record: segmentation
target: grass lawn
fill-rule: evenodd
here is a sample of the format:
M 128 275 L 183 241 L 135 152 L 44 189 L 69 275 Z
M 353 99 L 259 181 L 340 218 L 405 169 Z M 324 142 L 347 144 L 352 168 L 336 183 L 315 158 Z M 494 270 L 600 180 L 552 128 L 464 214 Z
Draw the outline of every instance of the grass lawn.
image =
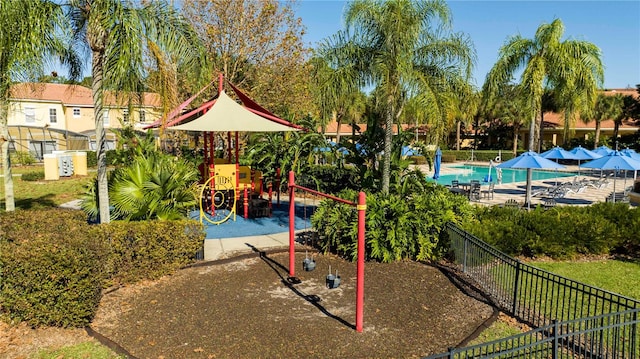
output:
M 579 262 L 532 262 L 531 264 L 542 269 L 600 288 L 640 300 L 640 261 L 602 260 L 597 261 Z
M 70 346 L 55 350 L 46 350 L 40 351 L 37 355 L 30 357 L 33 359 L 47 359 L 70 358 L 114 359 L 124 358 L 123 356 L 119 356 L 106 347 L 95 341 L 88 341 L 72 346 Z
M 531 262 L 530 264 L 534 266 L 563 276 L 577 281 L 640 300 L 640 261 L 602 260 L 596 261 L 574 262 L 562 261 L 564 262 L 553 262 L 543 261 Z M 505 321 L 502 317 L 491 326 L 480 334 L 478 338 L 468 345 L 473 345 L 511 336 L 523 332 L 510 320 Z
M 14 175 L 32 172 L 43 171 L 43 165 L 37 166 L 24 166 L 12 168 L 14 189 L 15 203 L 17 209 L 32 209 L 52 207 L 77 199 L 85 192 L 85 186 L 91 182 L 94 177 L 93 175 L 85 176 L 62 177 L 56 181 L 23 181 L 20 177 Z M 3 211 L 5 207 L 4 196 L 4 181 L 0 179 L 0 210 Z

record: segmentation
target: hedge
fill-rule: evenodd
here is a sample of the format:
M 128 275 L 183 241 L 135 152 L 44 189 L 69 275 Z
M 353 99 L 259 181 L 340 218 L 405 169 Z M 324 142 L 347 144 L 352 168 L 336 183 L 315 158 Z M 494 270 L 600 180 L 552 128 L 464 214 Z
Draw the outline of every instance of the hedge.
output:
M 95 314 L 103 289 L 111 285 L 156 278 L 171 273 L 195 260 L 195 253 L 202 248 L 204 236 L 201 225 L 194 221 L 113 222 L 109 224 L 89 225 L 83 212 L 79 211 L 56 209 L 7 212 L 0 214 L 0 314 L 11 320 L 24 321 L 33 326 L 43 325 L 69 327 L 80 327 L 89 323 Z

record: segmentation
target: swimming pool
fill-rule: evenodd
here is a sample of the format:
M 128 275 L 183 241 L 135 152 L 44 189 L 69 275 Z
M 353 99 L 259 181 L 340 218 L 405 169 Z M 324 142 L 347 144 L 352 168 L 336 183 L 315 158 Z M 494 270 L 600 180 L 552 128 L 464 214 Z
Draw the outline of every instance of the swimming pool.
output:
M 457 180 L 461 182 L 469 182 L 472 180 L 478 180 L 483 183 L 489 174 L 489 167 L 484 166 L 466 165 L 451 167 L 449 168 L 456 170 L 456 173 L 441 175 L 436 182 L 443 185 L 450 185 L 452 180 Z M 502 169 L 502 183 L 525 182 L 527 173 L 526 169 Z M 543 180 L 575 176 L 575 174 L 563 172 L 550 171 L 532 170 L 532 180 Z M 497 182 L 496 168 L 491 168 L 491 178 L 493 182 Z M 431 177 L 428 177 L 429 180 L 434 181 Z

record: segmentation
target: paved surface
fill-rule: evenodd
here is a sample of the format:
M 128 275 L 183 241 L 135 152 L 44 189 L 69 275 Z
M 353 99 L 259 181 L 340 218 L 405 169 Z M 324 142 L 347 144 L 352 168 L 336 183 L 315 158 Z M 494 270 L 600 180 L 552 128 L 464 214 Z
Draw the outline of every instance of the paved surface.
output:
M 557 205 L 574 205 L 583 206 L 590 205 L 597 202 L 605 202 L 607 196 L 608 196 L 614 191 L 614 179 L 610 179 L 608 184 L 604 187 L 599 189 L 590 186 L 580 193 L 569 193 L 563 198 L 556 199 Z M 521 204 L 525 203 L 526 182 L 519 182 L 515 183 L 501 184 L 495 186 L 495 192 L 493 198 L 482 198 L 478 201 L 472 202 L 480 205 L 498 205 L 503 204 L 510 199 L 514 199 Z M 532 189 L 535 191 L 556 185 L 556 179 L 541 180 L 532 181 Z M 633 178 L 627 178 L 626 183 L 622 177 L 615 180 L 615 192 L 622 192 L 625 187 L 633 186 Z M 441 170 L 441 174 L 453 174 L 461 170 L 453 167 L 462 165 L 459 163 L 454 163 L 452 164 L 443 164 Z M 591 172 L 586 172 L 583 167 L 581 176 L 576 176 L 578 180 L 585 179 L 596 180 L 598 176 L 591 176 Z M 532 197 L 531 205 L 534 206 L 543 203 L 544 198 L 538 197 Z M 420 169 L 429 176 L 433 176 L 433 170 L 429 170 L 428 166 L 420 166 Z M 557 183 L 568 182 L 572 182 L 575 177 L 565 177 L 558 179 Z M 578 172 L 578 166 L 567 166 L 565 171 Z M 468 164 L 483 166 L 488 166 L 488 162 L 476 162 Z M 599 175 L 599 171 L 594 172 Z

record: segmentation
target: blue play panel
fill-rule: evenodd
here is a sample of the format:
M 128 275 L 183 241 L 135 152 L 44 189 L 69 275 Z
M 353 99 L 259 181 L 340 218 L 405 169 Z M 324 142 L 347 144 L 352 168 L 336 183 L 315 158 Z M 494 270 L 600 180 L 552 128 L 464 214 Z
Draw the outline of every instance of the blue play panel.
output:
M 222 238 L 231 238 L 272 234 L 277 233 L 288 232 L 289 228 L 289 203 L 282 201 L 280 205 L 273 204 L 272 216 L 252 219 L 246 219 L 240 214 L 236 215 L 236 221 L 231 218 L 225 222 L 218 225 L 215 225 L 203 220 L 207 239 Z M 306 220 L 305 217 L 305 206 L 296 204 L 295 209 L 295 229 L 299 230 L 307 228 L 311 228 L 310 218 L 316 208 L 313 206 L 306 205 Z M 191 213 L 190 217 L 197 220 L 199 219 L 199 212 L 195 211 Z

